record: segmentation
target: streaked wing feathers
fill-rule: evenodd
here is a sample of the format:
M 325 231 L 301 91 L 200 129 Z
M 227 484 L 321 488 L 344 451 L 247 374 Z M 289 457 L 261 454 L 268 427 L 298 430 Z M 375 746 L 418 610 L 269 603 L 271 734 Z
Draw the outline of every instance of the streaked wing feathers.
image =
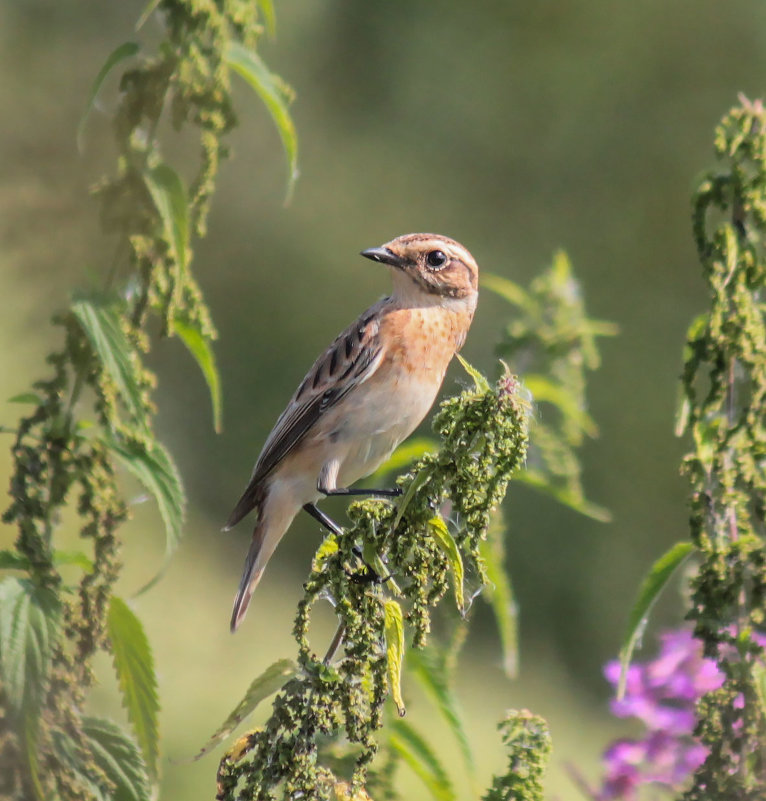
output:
M 224 527 L 231 528 L 253 509 L 256 504 L 255 488 L 300 442 L 325 412 L 339 402 L 346 394 L 373 374 L 379 365 L 382 348 L 379 337 L 379 314 L 387 299 L 375 305 L 338 336 L 328 348 L 317 360 L 291 399 L 266 441 L 256 464 L 248 486 Z

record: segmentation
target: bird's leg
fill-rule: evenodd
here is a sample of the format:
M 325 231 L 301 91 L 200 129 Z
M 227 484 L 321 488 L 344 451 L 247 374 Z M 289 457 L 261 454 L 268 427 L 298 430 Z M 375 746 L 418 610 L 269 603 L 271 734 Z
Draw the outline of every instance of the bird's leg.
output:
M 302 508 L 308 513 L 329 531 L 337 536 L 343 536 L 343 531 L 341 527 L 313 503 L 307 503 Z
M 317 488 L 319 492 L 328 497 L 337 496 L 358 496 L 381 497 L 399 497 L 402 493 L 402 488 L 382 488 L 378 489 L 372 488 L 337 488 L 331 489 L 318 485 Z

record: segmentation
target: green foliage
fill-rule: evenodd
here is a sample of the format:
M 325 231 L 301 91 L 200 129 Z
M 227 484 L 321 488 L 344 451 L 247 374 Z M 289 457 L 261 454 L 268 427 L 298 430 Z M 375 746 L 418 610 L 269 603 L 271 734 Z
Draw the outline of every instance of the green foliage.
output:
M 621 699 L 624 695 L 627 672 L 634 651 L 645 629 L 652 607 L 677 569 L 695 549 L 690 542 L 678 542 L 654 563 L 641 585 L 637 599 L 630 613 L 625 641 L 620 653 L 621 672 L 616 696 Z
M 159 751 L 158 720 L 159 703 L 153 658 L 150 646 L 140 621 L 123 600 L 116 596 L 111 597 L 107 621 L 107 633 L 113 657 L 114 666 L 125 707 L 144 761 L 153 776 L 157 776 L 157 763 Z
M 690 432 L 693 445 L 682 465 L 691 486 L 691 539 L 702 561 L 693 580 L 690 616 L 708 657 L 715 659 L 726 680 L 722 687 L 701 699 L 697 734 L 710 751 L 685 798 L 689 801 L 763 798 L 766 793 L 766 711 L 758 693 L 764 656 L 752 633 L 766 626 L 766 551 L 764 521 L 766 514 L 766 308 L 762 300 L 766 282 L 766 258 L 762 241 L 766 230 L 766 113 L 761 103 L 742 99 L 724 118 L 716 132 L 715 149 L 721 167 L 703 178 L 693 199 L 693 225 L 697 249 L 710 292 L 711 308 L 691 324 L 685 349 L 679 429 Z
M 499 727 L 503 735 L 503 740 L 508 752 L 508 768 L 505 774 L 494 779 L 491 787 L 483 797 L 484 801 L 543 801 L 542 776 L 552 749 L 548 727 L 544 720 L 526 710 L 509 712 Z
M 12 448 L 11 504 L 2 519 L 19 530 L 13 551 L 3 551 L 0 566 L 26 574 L 0 582 L 0 764 L 11 767 L 0 776 L 0 796 L 11 798 L 111 799 L 129 801 L 149 799 L 158 770 L 158 700 L 151 652 L 139 620 L 112 591 L 120 570 L 118 526 L 129 516 L 119 485 L 118 467 L 134 475 L 157 500 L 165 528 L 168 557 L 182 535 L 185 501 L 181 480 L 168 452 L 155 438 L 152 425 L 155 378 L 144 363 L 152 329 L 179 335 L 199 365 L 211 392 L 215 426 L 220 427 L 220 383 L 211 346 L 216 334 L 191 270 L 192 238 L 204 235 L 208 207 L 220 161 L 228 153 L 223 138 L 235 124 L 230 89 L 231 51 L 265 69 L 253 52 L 263 28 L 257 24 L 261 8 L 267 25 L 273 29 L 273 8 L 232 0 L 206 4 L 193 0 L 158 0 L 147 5 L 141 23 L 151 13 L 162 14 L 167 33 L 154 54 L 143 54 L 139 44 L 126 43 L 113 50 L 95 79 L 78 132 L 82 146 L 84 126 L 98 96 L 117 67 L 127 66 L 119 81 L 120 96 L 113 127 L 118 158 L 116 171 L 97 186 L 104 229 L 115 237 L 115 256 L 104 264 L 98 288 L 75 294 L 69 308 L 55 317 L 64 342 L 48 359 L 52 375 L 11 400 L 34 406 L 18 423 Z M 137 744 L 115 724 L 83 717 L 82 708 L 94 679 L 91 664 L 97 651 L 110 651 Z M 199 131 L 201 159 L 188 188 L 176 169 L 162 157 L 159 133 L 172 135 L 166 116 L 176 131 L 189 124 Z M 57 548 L 62 511 L 68 506 L 79 520 L 82 549 L 67 553 Z M 77 565 L 81 572 L 73 585 L 64 585 L 59 570 L 62 564 Z M 279 112 L 284 137 L 290 126 L 282 90 Z M 291 171 L 295 169 L 295 140 L 290 140 Z M 278 81 L 267 73 L 272 89 Z
M 404 705 L 398 693 L 405 642 L 405 620 L 415 649 L 424 647 L 430 630 L 432 613 L 448 590 L 458 551 L 462 563 L 484 584 L 485 572 L 479 549 L 494 509 L 503 498 L 510 477 L 522 463 L 526 450 L 527 404 L 519 398 L 517 381 L 506 373 L 493 388 L 482 378 L 474 388 L 443 402 L 433 424 L 441 442 L 437 452 L 423 455 L 398 482 L 404 492 L 398 502 L 370 500 L 353 503 L 348 510 L 354 525 L 322 547 L 300 603 L 294 631 L 299 647 L 299 674 L 285 684 L 274 703 L 272 714 L 263 728 L 250 733 L 223 758 L 219 771 L 219 798 L 232 800 L 240 794 L 257 800 L 302 795 L 319 799 L 329 798 L 337 782 L 350 779 L 353 793 L 364 783 L 370 762 L 378 749 L 377 734 L 383 725 L 384 702 L 390 694 L 401 714 Z M 418 771 L 438 798 L 454 798 L 446 775 L 432 749 L 411 726 L 393 725 L 386 739 L 386 752 L 403 756 Z M 308 636 L 312 606 L 323 597 L 330 600 L 339 619 L 339 632 L 325 659 L 313 652 Z M 331 743 L 343 735 L 355 752 L 351 776 L 335 777 L 319 746 L 329 738 Z M 361 544 L 363 554 L 374 553 L 385 570 L 374 582 L 357 555 Z M 432 683 L 454 723 L 458 718 L 446 698 L 446 687 Z M 338 646 L 344 651 L 335 665 L 330 663 Z M 449 508 L 448 522 L 433 513 Z M 448 532 L 454 546 L 445 547 L 444 531 Z
M 524 376 L 524 383 L 542 410 L 534 419 L 530 436 L 531 444 L 527 465 L 519 480 L 543 491 L 579 512 L 599 520 L 609 520 L 608 512 L 585 498 L 581 482 L 581 470 L 576 451 L 582 444 L 585 436 L 595 436 L 598 430 L 588 412 L 585 391 L 587 371 L 596 369 L 601 365 L 595 338 L 617 334 L 617 328 L 613 323 L 587 318 L 582 295 L 565 252 L 555 254 L 552 265 L 525 289 L 503 277 L 484 273 L 480 283 L 510 303 L 515 313 L 498 348 L 499 355 L 508 361 L 514 372 Z

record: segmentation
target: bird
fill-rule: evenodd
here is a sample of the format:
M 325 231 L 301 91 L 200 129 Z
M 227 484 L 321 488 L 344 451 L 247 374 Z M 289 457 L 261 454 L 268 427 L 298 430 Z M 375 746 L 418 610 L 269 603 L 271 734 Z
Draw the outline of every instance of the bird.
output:
M 469 251 L 455 240 L 435 234 L 417 233 L 400 236 L 381 246 L 362 251 L 360 255 L 389 268 L 393 291 L 365 311 L 321 354 L 298 387 L 267 438 L 244 491 L 223 528 L 226 532 L 255 510 L 254 528 L 229 624 L 233 633 L 243 620 L 254 591 L 273 552 L 298 513 L 303 509 L 332 532 L 340 529 L 315 503 L 324 496 L 347 495 L 396 496 L 399 489 L 354 489 L 350 485 L 374 472 L 422 421 L 434 403 L 453 355 L 462 348 L 476 309 L 478 293 L 478 266 Z

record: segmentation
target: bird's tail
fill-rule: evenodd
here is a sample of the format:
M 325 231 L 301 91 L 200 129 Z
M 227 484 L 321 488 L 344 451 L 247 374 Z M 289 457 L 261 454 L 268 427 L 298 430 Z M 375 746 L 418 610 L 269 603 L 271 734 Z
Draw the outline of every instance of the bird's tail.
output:
M 290 502 L 290 498 L 280 498 L 277 493 L 269 492 L 264 503 L 260 506 L 250 546 L 246 558 L 242 575 L 233 608 L 230 626 L 232 633 L 236 630 L 244 618 L 253 593 L 262 576 L 267 563 L 300 507 Z

